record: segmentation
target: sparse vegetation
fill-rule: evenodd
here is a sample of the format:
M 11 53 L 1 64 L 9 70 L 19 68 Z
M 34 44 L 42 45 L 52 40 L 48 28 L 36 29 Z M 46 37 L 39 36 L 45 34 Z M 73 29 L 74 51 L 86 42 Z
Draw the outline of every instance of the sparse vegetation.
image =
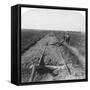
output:
M 21 73 L 22 77 L 22 82 L 28 82 L 31 76 L 30 77 L 31 73 L 31 69 L 28 68 L 33 64 L 38 64 L 41 56 L 42 56 L 43 51 L 45 47 L 46 47 L 44 43 L 51 42 L 55 41 L 57 38 L 60 43 L 63 38 L 63 34 L 64 36 L 65 31 L 44 31 L 30 30 L 22 30 L 21 35 L 21 49 L 22 57 L 21 61 L 22 65 Z M 46 65 L 52 65 L 61 67 L 61 69 L 54 72 L 57 72 L 58 74 L 59 75 L 53 78 L 50 74 L 49 77 L 47 74 L 41 75 L 38 74 L 40 73 L 37 73 L 34 79 L 35 83 L 37 81 L 41 81 L 46 80 L 46 76 L 48 81 L 50 77 L 50 80 L 60 80 L 77 79 L 81 79 L 85 78 L 85 71 L 82 70 L 80 65 L 78 61 L 78 57 L 72 53 L 65 47 L 64 46 L 58 47 L 50 45 L 48 45 L 46 50 L 45 52 L 45 56 L 44 61 Z M 70 37 L 71 37 L 70 40 L 70 46 L 74 47 L 75 49 L 79 51 L 80 54 L 84 57 L 85 57 L 85 35 L 83 33 L 79 32 L 75 32 L 69 31 Z M 70 69 L 71 75 L 69 74 L 65 65 L 64 66 L 63 58 L 67 64 L 68 68 Z M 54 34 L 54 36 L 48 36 L 51 32 L 55 33 Z M 25 52 L 28 51 L 27 53 Z

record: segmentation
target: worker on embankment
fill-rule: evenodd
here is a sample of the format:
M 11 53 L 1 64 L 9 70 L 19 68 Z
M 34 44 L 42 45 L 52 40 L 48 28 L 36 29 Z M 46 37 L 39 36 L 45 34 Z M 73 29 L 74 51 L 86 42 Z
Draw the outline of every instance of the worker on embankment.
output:
M 69 33 L 65 33 L 63 39 L 64 37 L 64 40 L 69 46 L 70 42 L 70 34 Z

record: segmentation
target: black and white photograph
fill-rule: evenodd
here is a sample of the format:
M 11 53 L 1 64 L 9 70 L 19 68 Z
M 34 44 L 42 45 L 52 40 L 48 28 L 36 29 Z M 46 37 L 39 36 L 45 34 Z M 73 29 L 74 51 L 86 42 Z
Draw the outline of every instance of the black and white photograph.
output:
M 22 7 L 21 10 L 21 83 L 34 82 L 44 82 L 55 81 L 78 80 L 82 80 L 86 79 L 86 12 L 83 10 L 75 10 L 55 9 L 51 9 L 28 7 Z

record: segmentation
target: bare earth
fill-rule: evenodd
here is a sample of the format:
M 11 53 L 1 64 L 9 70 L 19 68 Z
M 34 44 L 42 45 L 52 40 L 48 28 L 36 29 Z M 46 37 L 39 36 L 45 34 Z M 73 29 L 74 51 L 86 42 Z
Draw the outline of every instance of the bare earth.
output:
M 49 65 L 49 69 L 51 65 L 51 67 L 58 67 L 52 72 L 58 75 L 53 75 L 50 73 L 46 71 L 44 74 L 44 72 L 42 73 L 38 73 L 37 70 L 34 76 L 33 82 L 48 81 L 63 80 L 81 79 L 83 79 L 85 78 L 85 56 L 83 56 L 79 53 L 78 49 L 64 42 L 63 45 L 59 46 L 51 45 L 54 43 L 58 42 L 58 41 L 57 37 L 55 36 L 53 32 L 50 32 L 41 39 L 34 45 L 25 52 L 21 57 L 21 71 L 22 79 L 21 77 L 22 82 L 31 82 L 33 81 L 30 81 L 32 70 L 30 67 L 32 65 L 37 65 L 41 62 L 40 61 L 43 54 L 43 51 L 45 56 L 44 58 L 44 62 L 47 68 Z M 62 38 L 60 41 L 59 39 L 59 42 L 62 42 Z

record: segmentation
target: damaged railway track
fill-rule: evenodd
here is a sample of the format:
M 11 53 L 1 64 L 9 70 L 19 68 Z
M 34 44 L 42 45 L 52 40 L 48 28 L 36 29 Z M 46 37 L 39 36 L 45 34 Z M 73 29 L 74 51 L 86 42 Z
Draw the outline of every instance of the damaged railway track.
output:
M 83 65 L 79 59 L 79 58 L 70 47 L 66 42 L 61 40 L 61 43 L 58 39 L 54 33 L 51 33 L 47 35 L 39 41 L 38 42 L 35 46 L 29 49 L 22 57 L 22 71 L 23 73 L 23 68 L 25 68 L 29 70 L 29 72 L 25 73 L 27 75 L 28 74 L 27 80 L 25 76 L 25 75 L 22 74 L 22 82 L 32 82 L 45 81 L 62 80 L 73 79 L 82 78 L 82 80 L 85 76 L 84 77 L 84 72 L 81 68 L 80 66 L 79 68 L 80 64 L 81 64 L 83 67 Z M 76 64 L 78 66 L 77 68 L 75 68 Z M 79 64 L 77 64 L 79 61 L 81 63 Z M 75 63 L 73 63 L 74 61 Z

